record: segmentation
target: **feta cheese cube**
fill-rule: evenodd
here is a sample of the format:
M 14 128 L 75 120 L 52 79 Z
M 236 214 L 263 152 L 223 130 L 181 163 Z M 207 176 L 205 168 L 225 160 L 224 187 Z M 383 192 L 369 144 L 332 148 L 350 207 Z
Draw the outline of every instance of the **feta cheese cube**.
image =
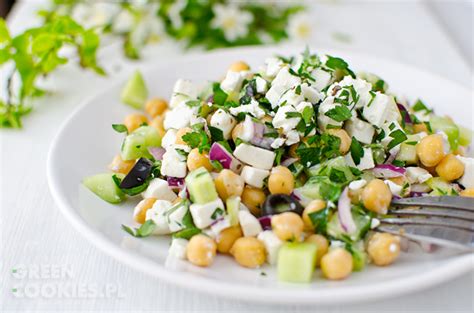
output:
M 192 119 L 195 118 L 196 112 L 195 108 L 190 107 L 183 102 L 178 105 L 172 110 L 166 111 L 164 121 L 163 123 L 165 130 L 172 129 L 180 129 L 189 126 Z
M 188 210 L 188 206 L 186 205 L 182 205 L 168 214 L 168 218 L 169 228 L 171 232 L 176 232 L 181 230 L 185 228 L 183 224 L 183 219 L 186 214 Z
M 296 127 L 300 120 L 300 118 L 298 117 L 287 117 L 287 113 L 294 112 L 298 112 L 294 106 L 290 105 L 286 105 L 279 107 L 279 108 L 275 116 L 272 121 L 273 126 L 278 129 L 278 128 L 282 128 L 283 133 L 287 133 L 288 132 Z
M 292 131 L 287 132 L 286 137 L 287 137 L 286 141 L 286 145 L 289 146 L 294 144 L 300 141 L 300 136 L 298 132 L 299 131 L 294 130 L 290 130 Z M 311 135 L 310 133 L 309 135 Z
M 295 88 L 291 88 L 286 91 L 282 96 L 278 102 L 279 107 L 280 106 L 285 105 L 290 105 L 295 106 L 301 102 L 305 100 L 302 94 L 297 94 Z
M 290 66 L 286 66 L 281 69 L 280 70 L 275 78 L 272 82 L 272 86 L 282 86 L 286 89 L 289 89 L 301 83 L 301 78 L 290 73 Z
M 370 148 L 364 148 L 364 153 L 363 158 L 362 156 L 360 162 L 357 166 L 355 164 L 350 153 L 346 154 L 345 157 L 346 162 L 349 166 L 358 168 L 359 170 L 363 170 L 370 169 L 375 167 L 375 164 L 373 158 L 372 149 Z
M 242 229 L 242 231 L 245 237 L 254 237 L 258 235 L 259 233 L 263 231 L 263 230 L 260 223 L 257 218 L 250 213 L 251 212 L 243 211 L 239 211 L 238 215 L 239 219 L 239 222 Z
M 270 57 L 272 58 L 267 58 L 265 61 L 265 66 L 266 64 L 264 71 L 265 76 L 267 76 L 271 78 L 275 77 L 283 66 L 284 66 L 284 62 L 280 59 L 275 57 Z
M 391 133 L 396 131 L 399 130 L 403 132 L 404 132 L 403 129 L 397 121 L 390 121 L 388 122 L 383 124 L 382 129 L 385 135 L 385 137 L 381 140 L 381 144 L 386 148 L 387 148 L 389 144 L 393 139 L 394 138 L 390 136 Z M 397 146 L 393 146 L 395 147 L 399 146 L 398 144 Z
M 176 141 L 176 137 L 177 131 L 176 129 L 169 129 L 165 134 L 162 139 L 162 147 L 166 149 L 167 149 L 173 145 L 174 145 Z
M 387 110 L 386 121 L 388 122 L 392 121 L 396 121 L 400 124 L 402 120 L 402 116 L 395 101 L 390 101 Z
M 234 152 L 234 156 L 241 161 L 254 167 L 268 170 L 272 168 L 275 157 L 275 153 L 274 152 L 250 145 L 243 143 L 238 145 Z
M 311 102 L 311 103 L 315 103 L 319 102 L 322 98 L 323 97 L 319 92 L 318 90 L 310 86 L 306 83 L 304 83 L 300 85 L 302 94 L 305 100 Z
M 331 125 L 337 127 L 341 127 L 343 124 L 343 122 L 338 122 L 327 116 L 324 114 L 326 113 L 332 109 L 334 109 L 338 104 L 334 103 L 334 97 L 330 96 L 325 99 L 322 103 L 319 108 L 318 115 L 318 124 L 321 130 L 325 131 L 328 125 Z
M 183 79 L 178 79 L 175 83 L 173 90 L 173 93 L 170 102 L 170 107 L 173 108 L 177 107 L 177 106 L 185 101 L 191 100 L 197 98 L 198 92 L 197 88 L 196 87 L 191 81 Z
M 156 178 L 155 178 L 150 181 L 149 185 L 146 190 L 142 193 L 143 198 L 155 198 L 159 200 L 162 200 L 173 201 L 177 198 L 176 194 L 172 191 L 168 184 L 168 182 L 162 179 Z
M 364 107 L 363 111 L 363 115 L 368 122 L 377 127 L 381 127 L 386 120 L 388 111 L 388 108 L 392 105 L 391 102 L 394 102 L 393 97 L 385 95 L 386 94 L 376 93 L 376 95 L 372 102 Z
M 265 230 L 259 234 L 257 238 L 264 243 L 267 256 L 267 262 L 272 265 L 276 264 L 277 260 L 278 252 L 283 243 L 271 230 Z
M 223 132 L 224 139 L 228 140 L 230 138 L 232 130 L 236 124 L 236 121 L 233 116 L 222 109 L 218 109 L 212 116 L 210 123 L 210 125 L 219 129 Z
M 273 149 L 277 149 L 285 144 L 286 139 L 284 138 L 276 138 L 271 144 L 271 146 Z
M 240 91 L 244 78 L 242 74 L 241 76 L 241 72 L 237 72 L 229 70 L 226 76 L 222 82 L 221 82 L 220 86 L 222 90 L 229 94 L 232 93 Z
M 168 251 L 168 256 L 170 256 L 177 259 L 185 260 L 186 258 L 186 252 L 187 246 L 189 242 L 188 240 L 181 238 L 176 238 L 172 240 L 170 247 Z
M 357 108 L 361 108 L 365 106 L 369 103 L 372 98 L 370 92 L 372 89 L 372 85 L 364 79 L 359 78 L 355 78 L 355 79 L 350 76 L 345 76 L 341 81 L 335 84 L 328 89 L 332 90 L 333 86 L 337 85 L 342 88 L 345 87 L 352 86 L 358 97 L 359 98 L 355 106 Z M 339 97 L 343 89 L 342 89 L 337 92 L 336 97 Z
M 370 124 L 357 118 L 358 117 L 354 117 L 347 121 L 344 128 L 351 137 L 355 137 L 359 141 L 363 143 L 368 144 L 372 143 L 372 140 L 375 132 L 375 128 Z
M 389 180 L 384 180 L 384 182 L 389 188 L 392 194 L 395 195 L 400 196 L 403 189 L 403 187 Z
M 267 170 L 257 168 L 249 166 L 244 166 L 240 175 L 244 180 L 247 184 L 257 188 L 261 188 L 263 187 L 264 179 L 268 177 L 270 172 Z
M 458 178 L 458 182 L 466 188 L 474 188 L 474 158 L 458 156 L 455 156 L 464 164 L 464 168 L 465 167 L 463 176 L 459 179 Z
M 325 88 L 330 84 L 332 77 L 331 73 L 330 73 L 319 68 L 317 69 L 316 69 L 312 72 L 312 76 L 315 78 L 315 82 L 311 85 L 319 91 L 323 90 Z
M 271 86 L 270 88 L 265 95 L 272 107 L 272 109 L 275 109 L 278 105 L 278 103 L 283 94 L 289 89 L 283 86 L 279 86 L 275 85 L 276 86 Z
M 251 102 L 249 104 L 241 105 L 237 107 L 233 107 L 229 109 L 230 113 L 235 116 L 236 116 L 240 113 L 247 113 L 259 119 L 265 116 L 265 111 L 261 108 L 260 108 L 259 104 L 256 100 L 252 99 L 251 98 Z
M 225 229 L 231 227 L 230 218 L 229 216 L 224 216 L 223 218 L 216 222 L 211 226 L 211 231 L 213 232 L 216 237 Z
M 406 174 L 405 174 L 410 184 L 424 183 L 425 182 L 431 178 L 432 178 L 432 175 L 425 169 L 418 167 L 407 167 L 406 170 Z
M 255 79 L 256 89 L 257 93 L 264 94 L 268 89 L 268 84 L 266 80 L 260 77 L 256 77 Z
M 187 171 L 186 157 L 177 152 L 177 149 L 184 150 L 182 151 L 189 152 L 190 150 L 189 146 L 185 145 L 172 145 L 166 151 L 163 156 L 161 167 L 161 173 L 166 176 L 182 178 L 186 177 Z
M 146 221 L 151 220 L 154 222 L 155 226 L 153 233 L 157 235 L 162 235 L 171 233 L 167 220 L 166 215 L 168 211 L 172 206 L 172 204 L 170 201 L 162 200 L 157 200 L 151 208 L 147 210 L 146 215 Z
M 199 204 L 195 203 L 190 205 L 190 211 L 193 218 L 194 223 L 198 228 L 203 229 L 209 226 L 222 215 L 216 213 L 218 209 L 222 210 L 222 213 L 224 213 L 224 205 L 221 199 L 217 197 L 217 199 L 211 202 L 203 204 Z

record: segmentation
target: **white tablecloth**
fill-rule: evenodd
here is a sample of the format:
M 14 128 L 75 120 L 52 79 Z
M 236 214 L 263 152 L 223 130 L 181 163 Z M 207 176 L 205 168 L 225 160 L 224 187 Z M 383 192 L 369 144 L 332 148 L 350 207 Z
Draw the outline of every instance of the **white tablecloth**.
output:
M 51 78 L 50 85 L 55 92 L 52 96 L 41 100 L 31 115 L 25 119 L 25 128 L 21 130 L 0 130 L 0 136 L 1 244 L 1 284 L 0 311 L 30 312 L 35 311 L 139 311 L 252 312 L 256 311 L 281 312 L 309 311 L 317 312 L 473 312 L 473 298 L 474 273 L 470 273 L 452 281 L 417 293 L 376 302 L 343 306 L 336 304 L 332 307 L 276 307 L 232 301 L 189 291 L 166 284 L 129 268 L 100 251 L 73 229 L 59 212 L 49 193 L 45 173 L 47 152 L 58 127 L 84 97 L 105 87 L 108 81 L 68 65 Z M 310 46 L 354 50 L 395 59 L 416 66 L 470 86 L 472 70 L 462 58 L 443 29 L 432 16 L 425 3 L 417 1 L 354 1 L 349 3 L 341 1 L 325 1 L 315 4 L 310 14 L 314 17 L 314 32 L 309 42 Z M 31 285 L 66 284 L 62 288 L 109 288 L 109 294 L 102 297 L 84 298 L 71 296 L 71 290 L 62 297 L 47 297 L 47 292 L 39 296 L 24 297 L 16 296 L 13 288 L 27 283 Z M 31 0 L 18 3 L 8 22 L 15 32 L 35 23 L 34 13 L 43 0 Z M 164 42 L 160 49 L 160 58 L 177 50 L 172 44 Z M 333 37 L 335 32 L 349 34 L 350 43 L 338 41 Z M 19 271 L 26 266 L 32 276 L 24 278 Z M 35 267 L 41 268 L 39 278 L 33 274 Z M 115 59 L 109 67 L 113 67 L 115 62 L 128 67 Z

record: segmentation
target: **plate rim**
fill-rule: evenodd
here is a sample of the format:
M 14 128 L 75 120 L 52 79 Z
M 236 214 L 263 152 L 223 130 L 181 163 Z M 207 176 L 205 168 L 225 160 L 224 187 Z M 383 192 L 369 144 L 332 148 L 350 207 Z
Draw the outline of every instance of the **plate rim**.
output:
M 460 255 L 446 262 L 441 266 L 421 274 L 411 277 L 393 279 L 389 282 L 373 283 L 363 286 L 339 286 L 336 293 L 331 287 L 326 290 L 318 290 L 318 297 L 314 295 L 315 290 L 294 288 L 294 290 L 284 289 L 268 289 L 256 286 L 247 286 L 235 285 L 184 272 L 169 271 L 163 266 L 146 257 L 131 251 L 126 250 L 116 244 L 105 235 L 91 227 L 77 212 L 61 190 L 54 165 L 60 140 L 70 122 L 95 99 L 118 87 L 125 81 L 129 71 L 116 77 L 100 91 L 91 94 L 78 105 L 63 122 L 52 142 L 47 156 L 47 181 L 52 196 L 60 210 L 65 217 L 81 235 L 105 253 L 132 268 L 164 281 L 190 290 L 231 299 L 237 299 L 261 303 L 296 305 L 323 304 L 327 305 L 334 304 L 365 302 L 404 294 L 414 291 L 418 291 L 454 278 L 474 268 L 474 254 Z M 461 84 L 434 73 L 396 61 L 385 58 L 342 49 L 331 49 L 317 48 L 318 52 L 377 59 L 384 63 L 388 63 L 426 75 L 431 76 L 472 93 L 468 88 Z M 233 54 L 237 51 L 245 53 L 272 51 L 278 48 L 287 51 L 296 51 L 301 47 L 293 46 L 269 46 L 265 47 L 252 47 L 221 49 L 208 53 L 198 53 L 174 58 L 169 62 L 179 62 L 180 57 L 190 61 L 215 55 Z M 151 72 L 164 65 L 163 61 L 155 61 L 143 72 Z M 187 279 L 190 275 L 193 279 Z

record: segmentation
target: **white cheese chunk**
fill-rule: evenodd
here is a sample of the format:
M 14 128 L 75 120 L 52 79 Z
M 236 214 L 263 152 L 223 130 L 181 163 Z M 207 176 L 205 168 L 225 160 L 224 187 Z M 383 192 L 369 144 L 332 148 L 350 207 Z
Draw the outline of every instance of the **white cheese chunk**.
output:
M 278 129 L 279 128 L 283 129 L 282 130 L 284 134 L 295 128 L 298 123 L 299 123 L 300 119 L 299 117 L 287 117 L 287 114 L 291 112 L 298 112 L 294 106 L 290 105 L 286 105 L 279 107 L 279 108 L 275 116 L 272 121 L 273 126 Z
M 191 81 L 183 79 L 178 79 L 175 83 L 172 96 L 170 102 L 170 108 L 174 108 L 186 101 L 196 99 L 198 94 L 198 91 L 195 85 Z
M 247 184 L 257 188 L 262 188 L 263 186 L 264 180 L 268 177 L 270 172 L 267 170 L 257 168 L 249 166 L 244 166 L 240 175 L 244 180 Z
M 265 230 L 259 234 L 257 238 L 264 243 L 267 256 L 267 262 L 272 265 L 276 264 L 279 250 L 283 243 L 271 230 Z
M 366 105 L 363 110 L 363 115 L 368 122 L 377 127 L 381 127 L 386 120 L 388 111 L 388 108 L 392 105 L 391 102 L 394 102 L 393 97 L 385 95 L 377 92 L 375 97 L 370 104 Z
M 226 216 L 225 216 L 221 219 L 213 224 L 212 223 L 211 230 L 214 234 L 216 237 L 225 229 L 231 227 L 230 218 L 227 214 Z
M 152 233 L 158 235 L 162 235 L 171 233 L 167 220 L 166 215 L 168 211 L 172 206 L 172 204 L 170 201 L 162 200 L 157 200 L 150 209 L 146 210 L 146 221 L 151 220 L 155 223 L 155 227 Z
M 168 182 L 162 179 L 156 178 L 155 178 L 150 181 L 149 185 L 146 190 L 142 193 L 143 198 L 155 198 L 159 200 L 162 200 L 173 201 L 177 198 L 176 194 L 172 191 L 168 184 Z
M 315 82 L 311 85 L 319 91 L 323 90 L 326 87 L 330 84 L 332 76 L 330 73 L 319 68 L 312 72 L 312 76 L 315 78 Z
M 220 86 L 222 90 L 229 94 L 232 93 L 240 91 L 244 78 L 244 76 L 240 73 L 242 72 L 237 72 L 229 70 L 226 76 L 222 82 L 221 82 Z
M 271 146 L 273 149 L 277 149 L 285 144 L 286 139 L 284 138 L 276 138 L 271 144 Z
M 211 118 L 210 125 L 219 129 L 223 132 L 224 139 L 228 140 L 230 138 L 232 130 L 236 124 L 236 120 L 233 116 L 222 109 L 218 109 L 212 116 Z
M 272 82 L 272 86 L 281 86 L 285 88 L 285 89 L 289 89 L 301 83 L 301 78 L 290 73 L 290 68 L 289 66 L 285 66 L 279 71 L 275 78 Z
M 186 127 L 190 125 L 190 121 L 194 118 L 196 114 L 196 110 L 190 107 L 183 102 L 179 104 L 173 109 L 166 112 L 163 124 L 165 129 L 165 130 L 172 129 L 180 129 Z
M 458 156 L 456 156 L 464 165 L 464 172 L 463 176 L 459 179 L 458 178 L 458 182 L 466 188 L 474 188 L 474 158 Z
M 364 170 L 374 168 L 375 164 L 373 159 L 372 150 L 371 148 L 364 148 L 364 153 L 363 158 L 362 156 L 360 162 L 357 166 L 355 164 L 350 153 L 349 153 L 345 155 L 346 164 L 352 167 L 356 167 L 360 170 Z
M 432 175 L 425 169 L 418 167 L 407 167 L 406 170 L 406 174 L 405 174 L 410 184 L 424 183 L 425 182 L 431 178 L 432 178 Z
M 403 189 L 403 187 L 389 180 L 384 180 L 384 182 L 389 188 L 392 194 L 395 195 L 400 196 Z
M 331 90 L 336 86 L 338 86 L 342 88 L 336 93 L 336 97 L 340 97 L 342 92 L 347 92 L 348 89 L 343 87 L 352 86 L 357 95 L 358 99 L 357 103 L 355 105 L 356 108 L 361 108 L 365 106 L 369 103 L 372 98 L 370 92 L 372 89 L 372 85 L 364 79 L 359 78 L 355 78 L 355 79 L 350 76 L 345 76 L 341 81 L 333 85 L 328 89 Z M 351 94 L 351 100 L 354 101 Z
M 372 143 L 372 140 L 375 132 L 375 128 L 370 124 L 355 117 L 354 117 L 347 121 L 344 128 L 351 137 L 355 137 L 359 141 L 363 143 L 368 144 Z
M 367 183 L 368 182 L 364 179 L 359 179 L 361 180 L 356 180 L 351 182 L 348 187 L 349 187 L 349 189 L 353 191 L 357 191 L 363 188 Z
M 185 152 L 189 152 L 190 150 L 189 146 L 185 145 L 171 145 L 166 151 L 163 156 L 161 167 L 161 173 L 166 176 L 182 178 L 186 177 L 187 171 L 186 157 L 177 152 L 177 149 L 181 150 Z
M 169 213 L 168 218 L 169 228 L 171 232 L 176 232 L 181 230 L 185 228 L 185 226 L 183 223 L 183 219 L 186 214 L 189 208 L 185 205 L 181 205 L 176 209 Z
M 311 102 L 311 103 L 315 103 L 319 102 L 322 98 L 323 97 L 318 90 L 310 86 L 306 83 L 304 83 L 300 85 L 302 94 L 305 100 Z
M 300 141 L 300 136 L 298 132 L 299 131 L 294 130 L 290 130 L 292 131 L 287 132 L 286 137 L 287 137 L 286 141 L 286 145 L 289 146 L 294 144 Z
M 263 230 L 260 223 L 257 218 L 250 213 L 251 212 L 243 211 L 239 211 L 238 215 L 239 219 L 239 222 L 242 229 L 242 231 L 245 237 L 254 237 L 258 235 L 259 233 L 263 231 Z
M 260 108 L 259 104 L 256 100 L 252 99 L 251 98 L 251 102 L 249 104 L 241 105 L 237 107 L 233 107 L 229 110 L 232 115 L 236 116 L 240 113 L 247 113 L 259 119 L 265 116 L 265 111 L 261 108 Z
M 284 62 L 280 59 L 275 57 L 270 57 L 272 58 L 267 58 L 265 61 L 265 68 L 264 72 L 265 76 L 267 76 L 271 78 L 275 77 L 283 66 L 284 66 Z
M 270 170 L 272 168 L 275 157 L 275 153 L 271 151 L 243 143 L 238 145 L 234 152 L 234 156 L 241 161 L 250 165 L 257 168 Z
M 222 215 L 217 214 L 217 209 L 221 209 L 224 214 L 224 205 L 221 199 L 217 197 L 217 199 L 211 202 L 203 204 L 199 204 L 195 203 L 190 205 L 190 211 L 193 218 L 194 223 L 198 228 L 203 229 L 211 225 L 214 221 Z
M 172 240 L 170 247 L 168 251 L 168 255 L 174 258 L 184 260 L 186 259 L 186 252 L 187 246 L 189 242 L 188 240 L 181 238 L 176 238 Z
M 176 129 L 168 129 L 162 139 L 162 147 L 166 149 L 167 149 L 173 145 L 174 145 L 176 141 L 176 137 L 177 131 Z
M 274 85 L 276 86 L 271 86 L 270 88 L 265 95 L 268 100 L 270 103 L 273 109 L 277 107 L 280 99 L 282 96 L 282 95 L 289 89 L 284 86 Z
M 282 96 L 278 102 L 279 107 L 280 106 L 285 105 L 290 105 L 295 106 L 301 102 L 304 101 L 304 98 L 301 91 L 298 95 L 295 88 L 291 88 L 286 91 Z
M 397 121 L 390 121 L 383 124 L 382 129 L 385 135 L 385 136 L 381 141 L 381 143 L 386 149 L 390 143 L 394 138 L 390 136 L 391 133 L 399 130 L 403 132 L 404 133 L 403 129 Z M 396 146 L 393 147 L 398 147 L 401 143 Z
M 255 79 L 256 89 L 257 93 L 264 94 L 268 89 L 268 84 L 266 80 L 262 78 L 257 76 Z
M 341 127 L 343 124 L 343 122 L 338 122 L 327 116 L 324 114 L 331 110 L 335 108 L 338 104 L 334 103 L 334 97 L 330 96 L 325 99 L 320 106 L 318 113 L 318 124 L 321 130 L 325 131 L 329 124 L 330 125 L 337 127 Z

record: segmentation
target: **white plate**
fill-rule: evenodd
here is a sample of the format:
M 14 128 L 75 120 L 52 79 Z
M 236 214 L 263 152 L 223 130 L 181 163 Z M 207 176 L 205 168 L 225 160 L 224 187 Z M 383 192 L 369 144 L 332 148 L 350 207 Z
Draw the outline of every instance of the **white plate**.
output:
M 266 267 L 254 270 L 239 267 L 229 256 L 219 255 L 210 268 L 199 268 L 184 262 L 166 264 L 169 239 L 165 237 L 135 239 L 121 229 L 120 224 L 132 225 L 132 209 L 137 200 L 130 200 L 123 204 L 114 206 L 106 203 L 81 186 L 80 182 L 84 176 L 107 171 L 107 165 L 119 149 L 123 135 L 113 132 L 111 124 L 120 122 L 131 109 L 120 103 L 119 96 L 125 77 L 100 94 L 94 96 L 81 105 L 63 125 L 51 148 L 48 163 L 48 180 L 52 194 L 61 210 L 78 231 L 108 254 L 136 269 L 171 283 L 211 294 L 257 302 L 299 304 L 325 304 L 364 301 L 407 293 L 440 283 L 473 269 L 473 254 L 467 255 L 423 254 L 418 252 L 404 254 L 396 264 L 386 268 L 371 266 L 343 281 L 333 282 L 322 279 L 318 270 L 311 284 L 303 285 L 286 284 L 277 282 L 274 269 Z M 343 52 L 329 51 L 333 55 L 342 56 L 356 70 L 369 70 L 382 76 L 394 91 L 402 91 L 410 99 L 420 97 L 440 114 L 449 114 L 457 121 L 472 128 L 472 92 L 444 79 L 404 65 L 372 57 Z M 279 47 L 275 48 L 249 48 L 224 51 L 182 58 L 177 62 L 152 62 L 144 73 L 152 96 L 169 97 L 174 81 L 179 78 L 188 78 L 198 82 L 222 77 L 230 63 L 237 60 L 244 60 L 254 67 L 262 63 L 265 58 L 274 54 L 288 55 L 298 53 L 300 49 Z

